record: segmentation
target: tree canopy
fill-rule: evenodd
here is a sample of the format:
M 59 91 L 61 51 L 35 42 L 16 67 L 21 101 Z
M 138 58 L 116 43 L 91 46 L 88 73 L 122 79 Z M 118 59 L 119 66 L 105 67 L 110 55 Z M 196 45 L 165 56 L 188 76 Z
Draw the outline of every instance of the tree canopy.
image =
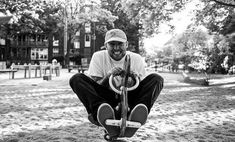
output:
M 178 1 L 170 0 L 127 0 L 129 1 L 122 0 L 122 8 L 132 20 L 132 22 L 141 22 L 143 29 L 143 35 L 150 36 L 159 32 L 159 26 L 161 23 L 168 24 L 172 31 L 174 31 L 174 24 L 169 23 L 173 19 L 172 14 L 184 10 L 188 3 L 198 0 L 187 0 L 183 1 L 183 0 Z M 196 14 L 195 21 L 195 25 L 203 25 L 212 31 L 221 32 L 225 34 L 231 30 L 233 26 L 233 19 L 235 3 L 234 1 L 216 0 L 200 0 L 203 5 L 202 9 L 195 10 Z
M 113 16 L 111 12 L 101 8 L 101 6 L 97 4 L 92 3 L 88 4 L 82 0 L 64 1 L 65 0 L 57 1 L 44 1 L 40 0 L 36 1 L 20 0 L 22 1 L 7 0 L 9 1 L 2 1 L 0 2 L 4 9 L 5 13 L 13 16 L 12 20 L 9 24 L 13 32 L 47 32 L 51 30 L 55 30 L 59 27 L 63 27 L 65 23 L 63 19 L 67 18 L 68 24 L 69 29 L 73 29 L 70 31 L 75 31 L 83 24 L 90 21 L 94 21 L 99 22 L 99 21 L 106 22 L 112 24 L 115 19 L 117 18 Z M 89 8 L 89 10 L 85 9 Z
M 51 0 L 44 1 L 44 0 L 31 1 L 25 0 L 2 0 L 0 4 L 4 10 L 5 14 L 13 17 L 9 23 L 1 27 L 1 31 L 5 31 L 6 35 L 10 36 L 20 32 L 32 33 L 34 32 L 43 33 L 53 33 L 63 29 L 66 23 L 68 27 L 69 38 L 71 39 L 84 23 L 91 22 L 100 23 L 106 25 L 96 29 L 103 33 L 113 27 L 122 29 L 126 32 L 129 39 L 138 39 L 142 36 L 148 37 L 158 33 L 160 29 L 160 24 L 167 24 L 170 28 L 168 32 L 172 33 L 174 40 L 172 40 L 177 50 L 180 54 L 195 57 L 195 55 L 191 52 L 199 51 L 210 58 L 211 62 L 213 59 L 218 59 L 215 55 L 217 52 L 222 57 L 235 54 L 234 31 L 235 33 L 235 3 L 233 0 L 229 1 L 223 0 L 182 0 L 178 1 L 174 0 L 101 0 L 101 4 L 91 0 L 83 1 L 85 0 L 59 0 L 55 1 Z M 188 30 L 180 35 L 174 35 L 175 24 L 171 22 L 173 18 L 173 14 L 181 11 L 186 8 L 188 3 L 196 2 L 200 2 L 200 8 L 194 10 L 195 16 L 192 20 L 192 24 L 188 26 Z M 208 33 L 200 32 L 197 31 L 197 27 L 202 25 L 208 29 Z M 161 52 L 165 53 L 168 57 L 174 51 L 168 47 Z M 213 40 L 213 46 L 209 46 L 206 42 L 206 40 Z M 211 52 L 208 52 L 209 48 Z
M 131 21 L 132 25 L 141 24 L 136 27 L 142 27 L 142 35 L 149 36 L 158 33 L 160 23 L 168 24 L 173 31 L 175 26 L 169 22 L 173 19 L 172 14 L 180 11 L 185 8 L 186 4 L 195 0 L 178 1 L 170 0 L 121 0 L 102 0 L 101 4 L 91 0 L 89 5 L 82 0 L 74 0 L 70 1 L 66 0 L 50 1 L 44 1 L 40 0 L 34 1 L 23 0 L 19 1 L 11 0 L 5 0 L 0 2 L 6 13 L 13 15 L 11 23 L 11 27 L 15 32 L 22 31 L 26 32 L 35 31 L 46 31 L 54 27 L 53 22 L 64 24 L 64 18 L 68 17 L 68 25 L 72 27 L 73 31 L 78 28 L 80 24 L 89 21 L 101 21 L 112 25 L 116 19 L 116 25 L 122 21 Z M 212 31 L 220 32 L 224 34 L 231 32 L 234 28 L 234 1 L 229 2 L 221 0 L 200 0 L 204 4 L 204 8 L 196 11 L 196 24 L 202 24 Z M 125 28 L 125 23 L 121 22 L 118 27 Z M 90 11 L 84 11 L 85 7 L 90 7 Z
M 122 7 L 129 17 L 131 17 L 133 23 L 134 22 L 138 22 L 143 25 L 142 26 L 142 31 L 145 36 L 150 36 L 155 33 L 158 33 L 159 29 L 159 25 L 162 23 L 169 24 L 169 25 L 173 30 L 174 28 L 175 27 L 168 22 L 173 19 L 172 18 L 172 14 L 176 12 L 181 10 L 187 1 L 183 1 L 165 0 L 127 0 L 129 1 L 122 0 L 123 7 Z

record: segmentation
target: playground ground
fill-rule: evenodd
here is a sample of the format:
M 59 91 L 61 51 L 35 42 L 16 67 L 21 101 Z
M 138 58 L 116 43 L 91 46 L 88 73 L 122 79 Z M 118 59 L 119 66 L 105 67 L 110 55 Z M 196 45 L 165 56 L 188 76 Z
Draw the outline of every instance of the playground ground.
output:
M 23 72 L 17 72 L 14 80 L 10 79 L 8 73 L 0 74 L 0 142 L 104 142 L 103 135 L 103 128 L 91 124 L 87 119 L 87 115 L 85 109 L 81 103 L 77 98 L 68 85 L 68 81 L 71 76 L 77 72 L 73 71 L 69 74 L 67 70 L 62 70 L 60 78 L 53 76 L 51 81 L 46 81 L 40 78 L 23 79 Z M 133 142 L 235 142 L 235 76 L 224 75 L 210 80 L 210 86 L 202 86 L 184 83 L 181 74 L 173 73 L 158 73 L 165 78 L 164 88 L 162 92 L 150 113 L 146 124 L 140 128 L 132 138 L 122 139 L 122 141 Z

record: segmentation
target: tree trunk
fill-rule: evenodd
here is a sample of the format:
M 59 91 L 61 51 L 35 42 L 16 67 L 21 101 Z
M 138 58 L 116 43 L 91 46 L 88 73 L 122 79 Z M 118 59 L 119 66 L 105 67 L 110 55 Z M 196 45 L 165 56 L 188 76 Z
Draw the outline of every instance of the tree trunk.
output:
M 70 58 L 69 60 L 70 56 L 70 52 L 71 42 L 71 35 L 69 35 L 68 38 L 67 46 L 67 50 L 66 59 L 65 58 L 66 62 L 66 65 L 69 66 Z
M 53 54 L 53 34 L 51 31 L 48 35 L 48 43 L 49 41 L 48 50 L 48 63 L 51 63 L 52 62 Z

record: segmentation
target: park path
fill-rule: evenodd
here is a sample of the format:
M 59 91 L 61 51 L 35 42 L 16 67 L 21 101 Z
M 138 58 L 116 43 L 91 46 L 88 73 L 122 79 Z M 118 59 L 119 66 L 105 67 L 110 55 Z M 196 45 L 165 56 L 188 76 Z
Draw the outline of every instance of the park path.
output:
M 103 135 L 103 128 L 92 125 L 86 118 L 87 116 L 85 109 L 70 88 L 68 84 L 68 80 L 75 72 L 69 73 L 65 70 L 63 70 L 60 77 L 55 77 L 50 81 L 45 81 L 40 78 L 28 79 L 23 79 L 9 80 L 6 75 L 0 75 L 0 142 L 104 142 Z M 206 87 L 183 83 L 182 76 L 178 74 L 160 73 L 165 78 L 165 85 L 163 90 L 157 101 L 151 111 L 149 115 L 147 123 L 139 129 L 134 137 L 124 140 L 128 142 L 218 142 L 235 142 L 235 78 L 230 78 L 213 80 L 212 86 Z

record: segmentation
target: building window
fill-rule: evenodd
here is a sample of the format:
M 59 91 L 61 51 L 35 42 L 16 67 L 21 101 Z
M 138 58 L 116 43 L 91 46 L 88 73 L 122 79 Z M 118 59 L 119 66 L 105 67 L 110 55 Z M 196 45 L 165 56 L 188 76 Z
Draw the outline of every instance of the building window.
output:
M 53 42 L 53 46 L 59 46 L 59 40 L 54 40 Z
M 85 33 L 91 33 L 91 23 L 85 23 Z
M 53 37 L 53 46 L 59 46 L 59 39 L 57 39 L 54 35 Z
M 31 51 L 31 60 L 47 60 L 48 58 L 47 54 L 48 56 L 48 49 L 46 48 L 39 48 L 41 49 L 36 48 L 32 48 Z
M 81 37 L 76 34 L 76 36 L 75 36 L 73 41 L 74 45 L 75 50 L 76 49 L 80 49 L 80 39 L 79 38 Z
M 76 49 L 80 49 L 80 42 L 75 41 L 74 44 L 74 48 Z
M 53 48 L 53 53 L 55 54 L 59 54 L 59 48 Z
M 4 39 L 0 37 L 0 45 L 6 45 L 5 39 Z
M 91 45 L 91 35 L 89 34 L 85 34 L 85 47 L 90 47 Z

